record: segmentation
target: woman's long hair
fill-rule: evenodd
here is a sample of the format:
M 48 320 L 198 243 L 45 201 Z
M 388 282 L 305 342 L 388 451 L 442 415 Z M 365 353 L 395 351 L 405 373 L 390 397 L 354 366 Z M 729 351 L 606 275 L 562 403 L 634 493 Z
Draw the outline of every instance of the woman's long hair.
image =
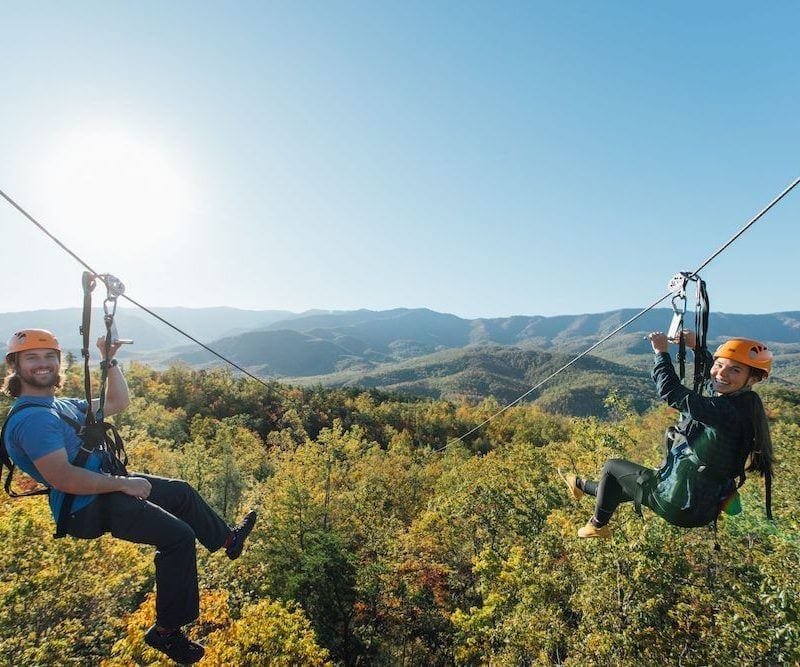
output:
M 758 471 L 761 476 L 771 476 L 775 459 L 767 415 L 760 396 L 754 391 L 747 391 L 744 395 L 746 399 L 754 434 L 753 446 L 747 461 L 745 471 Z

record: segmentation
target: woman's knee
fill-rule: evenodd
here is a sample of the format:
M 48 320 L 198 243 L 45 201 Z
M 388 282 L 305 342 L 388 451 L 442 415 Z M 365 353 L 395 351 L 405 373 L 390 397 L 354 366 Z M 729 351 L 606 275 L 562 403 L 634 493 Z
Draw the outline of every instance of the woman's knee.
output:
M 625 460 L 619 459 L 610 459 L 605 462 L 600 475 L 606 476 L 617 477 L 616 473 L 620 467 L 620 463 Z

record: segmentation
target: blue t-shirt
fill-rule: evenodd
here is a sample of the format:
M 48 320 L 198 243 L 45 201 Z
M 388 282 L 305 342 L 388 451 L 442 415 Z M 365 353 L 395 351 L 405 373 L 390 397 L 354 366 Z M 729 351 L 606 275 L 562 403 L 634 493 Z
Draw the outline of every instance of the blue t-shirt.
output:
M 61 448 L 66 448 L 68 461 L 73 461 L 81 445 L 75 429 L 59 417 L 58 412 L 82 424 L 86 421 L 87 401 L 79 399 L 32 396 L 21 396 L 15 402 L 12 408 L 27 404 L 41 405 L 45 408 L 34 407 L 21 410 L 7 420 L 5 435 L 5 444 L 10 457 L 17 467 L 42 484 L 46 482 L 35 466 L 34 461 Z M 55 520 L 57 521 L 65 493 L 51 488 L 49 499 L 51 511 Z M 76 512 L 95 500 L 96 495 L 75 495 L 71 512 Z M 95 453 L 91 453 L 84 468 L 97 472 L 100 468 L 100 457 Z

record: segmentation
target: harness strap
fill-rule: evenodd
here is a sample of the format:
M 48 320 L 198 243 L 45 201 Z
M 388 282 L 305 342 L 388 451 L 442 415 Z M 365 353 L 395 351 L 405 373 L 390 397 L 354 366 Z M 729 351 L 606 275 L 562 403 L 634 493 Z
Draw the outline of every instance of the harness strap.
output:
M 697 283 L 695 318 L 696 344 L 694 353 L 694 391 L 702 394 L 702 389 L 709 372 L 709 356 L 707 350 L 707 338 L 710 307 L 706 283 L 697 276 Z
M 714 480 L 719 482 L 734 481 L 727 475 L 720 473 L 699 458 L 693 448 L 687 443 L 684 446 L 684 454 L 693 464 L 697 466 L 697 470 L 705 476 L 709 477 Z
M 644 485 L 652 479 L 654 474 L 652 470 L 647 469 L 639 472 L 635 482 L 635 489 L 633 501 L 636 514 L 641 518 L 643 518 L 642 505 Z
M 108 288 L 108 295 L 103 304 L 104 314 L 104 322 L 106 331 L 105 336 L 105 349 L 104 358 L 108 358 L 109 351 L 113 341 L 114 335 L 114 317 L 116 312 L 117 302 L 117 298 L 122 292 L 125 289 L 121 282 L 109 275 L 100 277 L 106 280 Z M 96 415 L 97 421 L 103 421 L 105 408 L 105 393 L 108 376 L 108 367 L 107 363 L 100 363 L 100 382 L 98 408 Z
M 718 540 L 718 517 L 713 520 L 713 530 L 714 538 L 713 549 L 718 552 L 722 550 Z
M 20 493 L 14 491 L 10 488 L 11 480 L 15 467 L 5 447 L 5 434 L 8 421 L 11 416 L 22 410 L 34 407 L 44 408 L 56 413 L 59 418 L 75 430 L 82 443 L 80 448 L 70 464 L 85 469 L 90 453 L 99 452 L 102 458 L 101 469 L 111 475 L 124 476 L 128 474 L 126 467 L 128 461 L 123 442 L 115 426 L 106 422 L 98 422 L 88 423 L 91 410 L 87 409 L 87 424 L 82 425 L 77 421 L 48 406 L 34 403 L 23 403 L 13 408 L 8 414 L 0 432 L 0 462 L 9 468 L 4 485 L 6 492 L 13 497 L 23 497 L 49 493 L 51 489 L 46 487 Z M 55 539 L 64 537 L 76 494 L 65 494 L 56 523 Z
M 117 476 L 127 476 L 127 456 L 124 448 L 124 444 L 114 425 L 103 421 L 84 425 L 78 432 L 83 444 L 71 463 L 77 467 L 85 468 L 89 455 L 93 452 L 100 452 L 102 459 L 101 468 L 104 472 Z M 65 536 L 75 497 L 75 494 L 65 494 L 57 520 L 54 538 L 60 538 Z
M 705 282 L 698 275 L 687 272 L 680 272 L 671 279 L 668 288 L 673 295 L 672 299 L 673 317 L 670 327 L 669 337 L 673 339 L 677 338 L 678 344 L 677 358 L 679 379 L 683 383 L 685 377 L 686 345 L 683 330 L 686 307 L 686 286 L 690 280 L 696 282 L 695 330 L 696 334 L 694 376 L 694 389 L 697 393 L 702 391 L 702 386 L 708 372 L 707 363 L 707 335 L 709 319 L 709 301 Z
M 771 489 L 772 475 L 771 471 L 766 471 L 764 475 L 765 487 L 765 495 L 766 515 L 769 520 L 773 520 L 771 504 L 771 496 L 772 494 Z
M 82 277 L 82 284 L 84 296 L 83 300 L 82 321 L 80 332 L 82 336 L 82 353 L 84 360 L 84 385 L 85 399 L 90 407 L 87 413 L 87 424 L 94 422 L 95 418 L 91 408 L 92 401 L 89 362 L 90 353 L 89 350 L 89 341 L 91 317 L 91 294 L 96 284 L 96 277 L 92 273 L 84 271 Z

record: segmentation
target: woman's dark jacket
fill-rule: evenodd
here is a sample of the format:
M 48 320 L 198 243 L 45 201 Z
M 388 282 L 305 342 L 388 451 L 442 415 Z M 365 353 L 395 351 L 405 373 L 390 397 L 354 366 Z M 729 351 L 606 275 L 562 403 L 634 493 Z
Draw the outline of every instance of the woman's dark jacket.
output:
M 722 501 L 736 490 L 736 478 L 743 475 L 745 462 L 753 446 L 754 433 L 745 390 L 732 395 L 703 396 L 685 387 L 678 378 L 668 353 L 657 353 L 652 374 L 659 397 L 681 412 L 681 419 L 677 425 L 669 429 L 667 439 L 669 448 L 664 465 L 655 472 L 655 477 L 646 483 L 647 503 L 656 513 L 675 525 L 689 527 L 706 525 L 718 517 Z

